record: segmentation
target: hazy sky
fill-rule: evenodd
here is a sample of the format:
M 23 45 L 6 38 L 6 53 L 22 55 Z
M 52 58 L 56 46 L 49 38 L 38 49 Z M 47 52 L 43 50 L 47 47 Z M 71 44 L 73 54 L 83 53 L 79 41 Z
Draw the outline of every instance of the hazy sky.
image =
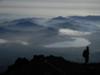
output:
M 0 0 L 0 14 L 9 14 L 14 15 L 33 16 L 49 17 L 56 16 L 63 16 L 78 15 L 83 15 L 81 16 L 88 15 L 100 15 L 100 0 Z

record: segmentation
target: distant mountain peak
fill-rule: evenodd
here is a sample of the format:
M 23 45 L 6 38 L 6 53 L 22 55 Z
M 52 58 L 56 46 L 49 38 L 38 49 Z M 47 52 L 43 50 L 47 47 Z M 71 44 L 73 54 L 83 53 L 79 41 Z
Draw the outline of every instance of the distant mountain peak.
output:
M 89 16 L 70 16 L 70 18 L 77 19 L 81 19 L 85 20 L 96 21 L 100 20 L 100 16 L 93 15 L 95 16 L 91 15 L 87 15 Z
M 27 18 L 23 19 L 19 19 L 11 21 L 8 23 L 8 26 L 11 27 L 15 26 L 20 27 L 26 27 L 33 26 L 37 26 L 37 24 L 34 20 L 34 18 Z
M 61 16 L 57 16 L 59 17 L 52 18 L 52 20 L 66 20 L 68 18 Z

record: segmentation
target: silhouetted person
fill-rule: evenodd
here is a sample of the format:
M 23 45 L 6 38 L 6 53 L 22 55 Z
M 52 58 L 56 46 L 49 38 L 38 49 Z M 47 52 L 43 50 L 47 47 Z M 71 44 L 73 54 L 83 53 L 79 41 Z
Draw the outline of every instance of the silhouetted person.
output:
M 83 55 L 85 62 L 86 65 L 89 61 L 89 49 L 88 45 L 84 51 L 83 50 Z

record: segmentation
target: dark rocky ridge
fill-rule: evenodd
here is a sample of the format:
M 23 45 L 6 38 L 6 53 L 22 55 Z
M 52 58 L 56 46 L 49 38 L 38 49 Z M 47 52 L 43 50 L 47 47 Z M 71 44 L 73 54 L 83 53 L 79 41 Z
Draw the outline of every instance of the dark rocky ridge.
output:
M 62 57 L 55 56 L 51 55 L 50 56 L 38 55 L 34 55 L 32 59 L 30 61 L 25 58 L 18 58 L 13 65 L 9 66 L 7 71 L 3 74 L 1 75 L 83 75 L 87 74 L 92 75 L 90 74 L 96 75 L 100 75 L 100 63 L 96 64 L 97 63 L 93 64 L 92 63 L 90 64 L 86 64 L 71 62 L 66 60 Z

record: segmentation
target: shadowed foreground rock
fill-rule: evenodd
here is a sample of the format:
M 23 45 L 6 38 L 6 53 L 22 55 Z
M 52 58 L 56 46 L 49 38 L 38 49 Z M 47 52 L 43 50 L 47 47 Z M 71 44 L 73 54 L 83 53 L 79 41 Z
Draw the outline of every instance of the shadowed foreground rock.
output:
M 80 64 L 72 62 L 67 61 L 63 58 L 61 57 L 57 57 L 52 55 L 48 56 L 40 55 L 34 55 L 32 59 L 32 60 L 29 61 L 25 58 L 18 58 L 13 65 L 9 66 L 7 71 L 3 74 L 1 75 L 83 75 L 87 74 L 92 75 L 90 74 L 95 75 L 100 75 L 100 64 Z

